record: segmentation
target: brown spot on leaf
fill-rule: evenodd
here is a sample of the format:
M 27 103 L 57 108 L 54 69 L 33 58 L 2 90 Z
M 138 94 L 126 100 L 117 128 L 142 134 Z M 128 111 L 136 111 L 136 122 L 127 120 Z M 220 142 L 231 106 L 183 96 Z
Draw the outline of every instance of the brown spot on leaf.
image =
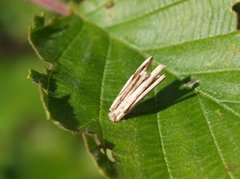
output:
M 105 7 L 108 9 L 112 8 L 112 6 L 113 8 L 115 4 L 113 0 L 109 0 L 106 4 Z
M 237 166 L 235 165 L 228 165 L 226 169 L 228 172 L 232 172 L 236 170 L 237 168 Z

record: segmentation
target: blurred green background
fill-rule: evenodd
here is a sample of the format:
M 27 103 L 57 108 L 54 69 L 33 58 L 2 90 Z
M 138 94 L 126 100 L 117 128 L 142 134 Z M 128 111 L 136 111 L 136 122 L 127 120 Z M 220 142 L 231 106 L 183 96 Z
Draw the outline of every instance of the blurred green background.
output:
M 98 174 L 94 163 L 86 151 L 82 141 L 81 136 L 75 136 L 55 126 L 51 121 L 47 121 L 44 112 L 39 96 L 38 88 L 31 80 L 27 79 L 28 69 L 32 68 L 39 71 L 43 71 L 41 64 L 28 43 L 27 38 L 28 27 L 32 20 L 35 14 L 41 14 L 44 10 L 24 0 L 1 0 L 0 3 L 0 179 L 13 179 L 17 178 L 28 179 L 33 179 L 37 178 L 42 179 L 60 179 L 103 178 Z

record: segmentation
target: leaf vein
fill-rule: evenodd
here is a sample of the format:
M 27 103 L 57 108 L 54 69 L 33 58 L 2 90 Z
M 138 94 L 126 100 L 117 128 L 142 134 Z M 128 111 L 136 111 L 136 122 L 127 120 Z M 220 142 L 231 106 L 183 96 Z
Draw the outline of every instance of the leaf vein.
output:
M 223 166 L 230 179 L 234 178 L 232 174 L 228 169 L 227 171 L 227 164 L 222 153 L 217 141 L 217 140 L 214 134 L 209 120 L 207 116 L 206 112 L 204 108 L 204 105 L 201 100 L 199 96 L 197 97 L 198 99 L 198 101 L 200 105 L 200 108 L 203 114 L 205 121 L 206 119 L 206 124 L 207 124 L 210 135 L 213 141 L 213 143 L 215 147 L 220 159 Z
M 231 103 L 240 104 L 240 101 L 236 101 L 226 100 L 219 100 L 219 102 L 224 103 Z
M 83 30 L 85 26 L 84 22 L 81 28 L 71 40 L 69 44 L 62 52 L 63 53 L 60 53 L 58 57 L 55 59 L 59 59 L 63 57 L 74 43 L 79 37 L 79 35 Z
M 213 74 L 218 73 L 233 72 L 240 72 L 240 69 L 238 68 L 231 68 L 233 69 L 229 68 L 231 69 L 225 69 L 217 70 L 203 71 L 196 72 L 192 73 L 191 72 L 189 73 L 184 73 L 181 75 L 202 75 Z
M 211 100 L 212 101 L 220 106 L 227 111 L 228 111 L 237 117 L 240 118 L 240 114 L 237 112 L 231 109 L 231 108 L 224 104 L 221 104 L 220 101 L 219 101 L 213 97 L 202 91 L 197 89 L 195 89 L 196 92 L 200 92 L 198 93 L 200 94 L 204 97 Z
M 125 25 L 125 24 L 133 22 L 139 20 L 139 19 L 147 17 L 155 14 L 156 13 L 163 11 L 172 7 L 178 5 L 187 1 L 189 0 L 180 0 L 178 1 L 173 3 L 165 6 L 163 7 L 158 8 L 151 11 L 145 14 L 131 18 L 121 22 L 108 26 L 105 27 L 108 28 L 116 28 L 114 27 Z
M 169 163 L 166 156 L 166 151 L 164 147 L 163 138 L 163 137 L 161 129 L 159 114 L 157 112 L 156 114 L 157 122 L 157 126 L 159 135 L 160 145 L 162 150 L 163 156 L 165 163 L 169 176 L 170 179 L 174 178 L 173 177 L 171 173 L 171 172 L 170 168 Z M 155 106 L 157 106 L 156 99 L 156 97 L 154 101 Z M 156 91 L 154 90 L 153 90 L 155 98 L 156 96 Z
M 99 97 L 100 95 L 99 101 L 100 99 L 99 104 L 100 102 L 99 107 L 99 112 L 98 116 L 100 127 L 101 125 L 101 119 L 102 111 L 101 109 L 103 105 L 103 101 L 104 89 L 103 89 L 106 77 L 106 70 L 108 63 L 109 58 L 111 50 L 111 39 L 109 38 L 108 50 L 107 51 L 106 58 L 103 69 L 102 78 L 100 89 L 100 93 Z M 103 135 L 103 131 L 102 129 L 102 133 Z
M 175 48 L 180 46 L 189 45 L 194 43 L 198 43 L 202 41 L 206 41 L 211 40 L 218 38 L 226 38 L 231 35 L 239 34 L 239 31 L 231 31 L 233 32 L 229 32 L 225 34 L 216 35 L 203 38 L 189 40 L 181 42 L 168 45 L 164 46 L 156 47 L 152 47 L 148 49 L 147 48 L 143 49 L 145 48 L 141 48 L 139 49 L 143 52 L 154 51 L 159 51 L 171 48 Z M 130 45 L 129 42 L 128 44 Z

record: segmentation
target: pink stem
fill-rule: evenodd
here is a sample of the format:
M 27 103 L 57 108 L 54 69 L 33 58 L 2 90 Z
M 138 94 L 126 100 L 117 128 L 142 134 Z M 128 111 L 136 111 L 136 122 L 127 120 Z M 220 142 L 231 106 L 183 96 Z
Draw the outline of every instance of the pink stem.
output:
M 58 0 L 29 0 L 33 3 L 38 5 L 42 7 L 50 10 L 57 13 L 65 16 L 70 14 L 70 11 L 67 5 L 67 4 L 64 3 Z

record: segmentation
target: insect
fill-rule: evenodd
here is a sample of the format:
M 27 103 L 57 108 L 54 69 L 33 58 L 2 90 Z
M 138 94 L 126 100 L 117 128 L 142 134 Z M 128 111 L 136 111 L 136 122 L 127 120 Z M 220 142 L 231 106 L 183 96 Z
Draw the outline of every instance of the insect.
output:
M 164 65 L 160 64 L 149 74 L 147 72 L 148 67 L 149 67 L 152 62 L 153 58 L 149 57 L 140 65 L 133 75 L 131 75 L 131 76 L 123 87 L 118 95 L 112 104 L 109 110 L 109 116 L 110 120 L 114 122 L 118 122 L 124 118 L 129 112 L 131 112 L 134 107 L 150 92 L 161 82 L 165 79 L 165 75 L 160 75 L 160 72 L 164 69 Z

